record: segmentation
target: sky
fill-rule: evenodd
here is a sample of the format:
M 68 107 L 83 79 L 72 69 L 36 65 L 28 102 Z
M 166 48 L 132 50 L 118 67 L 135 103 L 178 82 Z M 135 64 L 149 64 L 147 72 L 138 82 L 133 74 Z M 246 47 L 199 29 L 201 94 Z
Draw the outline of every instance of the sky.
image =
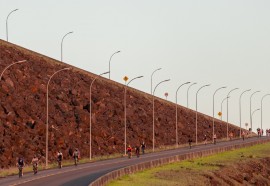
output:
M 109 70 L 109 58 L 115 51 L 122 51 L 113 56 L 111 62 L 111 79 L 120 83 L 124 84 L 123 76 L 127 76 L 131 79 L 138 76 L 145 76 L 134 81 L 129 85 L 148 94 L 151 90 L 151 73 L 158 68 L 162 68 L 153 75 L 153 88 L 160 82 L 166 79 L 171 80 L 159 85 L 156 90 L 155 95 L 166 100 L 164 93 L 168 93 L 168 101 L 175 102 L 177 88 L 184 82 L 198 82 L 189 89 L 189 108 L 196 109 L 196 93 L 202 85 L 212 84 L 200 90 L 198 94 L 197 108 L 199 112 L 213 116 L 213 94 L 219 87 L 226 86 L 228 88 L 218 91 L 215 97 L 215 117 L 219 118 L 217 114 L 221 109 L 221 102 L 233 88 L 240 88 L 230 93 L 228 122 L 239 126 L 239 97 L 244 90 L 253 89 L 242 96 L 242 127 L 246 123 L 250 124 L 250 97 L 253 92 L 260 91 L 252 96 L 252 112 L 261 107 L 262 96 L 270 93 L 269 81 L 270 59 L 270 0 L 218 0 L 146 0 L 55 0 L 38 1 L 34 0 L 0 0 L 0 38 L 6 41 L 6 18 L 11 11 L 18 8 L 19 10 L 11 14 L 8 19 L 9 41 L 21 46 L 59 60 L 61 56 L 61 39 L 67 33 L 73 30 L 73 33 L 66 36 L 63 43 L 63 62 L 96 74 L 100 74 Z M 266 96 L 263 102 L 263 129 L 270 128 L 270 96 Z M 187 107 L 187 90 L 189 85 L 185 85 L 178 90 L 178 103 Z M 253 130 L 261 126 L 261 111 L 256 111 L 253 116 Z M 223 104 L 223 120 L 227 120 L 226 104 Z

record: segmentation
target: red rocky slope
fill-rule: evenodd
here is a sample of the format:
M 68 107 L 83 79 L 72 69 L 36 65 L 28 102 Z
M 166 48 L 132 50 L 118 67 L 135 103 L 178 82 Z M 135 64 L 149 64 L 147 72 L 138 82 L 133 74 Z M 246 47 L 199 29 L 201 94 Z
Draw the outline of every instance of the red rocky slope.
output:
M 0 73 L 8 65 L 14 62 L 25 59 L 29 62 L 14 65 L 5 72 L 0 83 L 0 97 L 1 101 L 0 110 L 0 162 L 1 168 L 7 167 L 15 165 L 16 159 L 19 155 L 23 155 L 28 163 L 35 153 L 44 158 L 45 152 L 46 110 L 46 86 L 50 76 L 55 72 L 60 69 L 71 66 L 4 41 L 0 39 Z M 50 83 L 49 92 L 49 160 L 52 161 L 57 150 L 61 149 L 66 157 L 68 157 L 70 149 L 79 148 L 82 156 L 87 157 L 89 154 L 89 86 L 91 82 L 96 75 L 74 67 L 71 70 L 62 72 L 53 77 Z M 92 156 L 108 154 L 119 152 L 123 153 L 124 147 L 124 122 L 123 118 L 124 114 L 123 99 L 124 89 L 123 85 L 102 77 L 94 83 L 92 90 L 92 150 Z M 144 139 L 149 148 L 152 143 L 152 100 L 150 95 L 128 87 L 127 96 L 127 143 L 133 145 L 137 144 Z M 156 99 L 155 105 L 156 111 L 155 133 L 156 137 L 156 146 L 175 144 L 175 105 L 170 102 L 160 99 Z M 195 112 L 179 105 L 178 123 L 179 129 L 179 143 L 186 143 L 189 135 L 193 134 L 193 141 L 195 141 L 194 131 L 195 127 Z M 206 133 L 209 137 L 212 135 L 212 121 L 211 117 L 200 114 L 198 116 L 198 134 Z M 219 120 L 216 124 L 217 137 L 225 137 L 226 125 Z M 230 130 L 237 134 L 237 127 L 230 126 Z M 201 134 L 197 139 L 201 142 L 203 137 Z

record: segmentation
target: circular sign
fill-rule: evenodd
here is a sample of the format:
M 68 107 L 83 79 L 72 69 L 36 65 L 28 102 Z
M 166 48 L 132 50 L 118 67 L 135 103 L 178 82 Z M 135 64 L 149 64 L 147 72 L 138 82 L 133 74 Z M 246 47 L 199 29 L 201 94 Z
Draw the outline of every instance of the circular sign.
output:
M 126 76 L 122 79 L 125 81 L 129 80 L 128 79 L 128 77 Z

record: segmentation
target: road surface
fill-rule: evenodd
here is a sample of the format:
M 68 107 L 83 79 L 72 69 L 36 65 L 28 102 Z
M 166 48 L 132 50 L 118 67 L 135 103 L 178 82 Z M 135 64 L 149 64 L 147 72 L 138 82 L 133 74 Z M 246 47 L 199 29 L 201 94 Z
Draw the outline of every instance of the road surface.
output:
M 4 178 L 0 178 L 0 185 L 3 186 L 11 185 L 30 186 L 55 186 L 59 185 L 66 186 L 88 186 L 92 182 L 101 176 L 109 172 L 128 166 L 157 159 L 193 152 L 196 152 L 213 148 L 217 148 L 222 147 L 229 146 L 233 144 L 237 144 L 246 143 L 258 140 L 265 140 L 270 138 L 265 137 L 259 138 L 255 137 L 244 140 L 236 140 L 217 143 L 216 145 L 212 144 L 195 146 L 189 149 L 189 147 L 185 147 L 177 149 L 142 155 L 138 158 L 133 156 L 130 160 L 126 157 L 113 159 L 84 164 L 80 164 L 76 167 L 74 166 L 64 167 L 61 169 L 54 169 L 39 171 L 37 175 L 33 175 L 33 173 L 26 173 L 23 177 L 19 179 L 17 175 Z

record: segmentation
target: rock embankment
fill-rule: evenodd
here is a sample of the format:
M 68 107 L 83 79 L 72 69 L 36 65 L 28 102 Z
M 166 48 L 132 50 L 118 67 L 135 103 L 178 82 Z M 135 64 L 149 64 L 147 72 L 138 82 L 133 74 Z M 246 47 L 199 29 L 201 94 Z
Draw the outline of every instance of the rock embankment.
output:
M 0 166 L 4 168 L 15 165 L 17 156 L 24 156 L 28 164 L 35 153 L 43 160 L 45 155 L 47 91 L 47 84 L 50 78 L 56 71 L 71 66 L 71 70 L 59 72 L 51 80 L 49 86 L 49 160 L 54 161 L 57 150 L 61 149 L 67 159 L 75 148 L 79 148 L 82 157 L 87 157 L 89 153 L 89 86 L 96 75 L 12 44 L 0 40 L 0 72 L 14 62 L 21 60 L 27 60 L 27 62 L 14 65 L 5 71 L 0 82 Z M 92 152 L 93 156 L 124 152 L 124 85 L 115 82 L 101 77 L 93 84 L 92 91 Z M 152 100 L 151 95 L 128 87 L 127 94 L 127 144 L 136 145 L 145 140 L 147 147 L 152 145 Z M 156 147 L 175 144 L 175 104 L 161 99 L 155 99 L 155 140 Z M 195 111 L 179 106 L 178 112 L 179 144 L 186 143 L 190 134 L 195 142 Z M 212 118 L 202 114 L 198 114 L 198 140 L 202 142 L 205 133 L 211 141 L 212 131 Z M 226 123 L 217 120 L 215 128 L 218 138 L 226 137 Z M 230 129 L 236 137 L 240 129 L 230 124 Z

